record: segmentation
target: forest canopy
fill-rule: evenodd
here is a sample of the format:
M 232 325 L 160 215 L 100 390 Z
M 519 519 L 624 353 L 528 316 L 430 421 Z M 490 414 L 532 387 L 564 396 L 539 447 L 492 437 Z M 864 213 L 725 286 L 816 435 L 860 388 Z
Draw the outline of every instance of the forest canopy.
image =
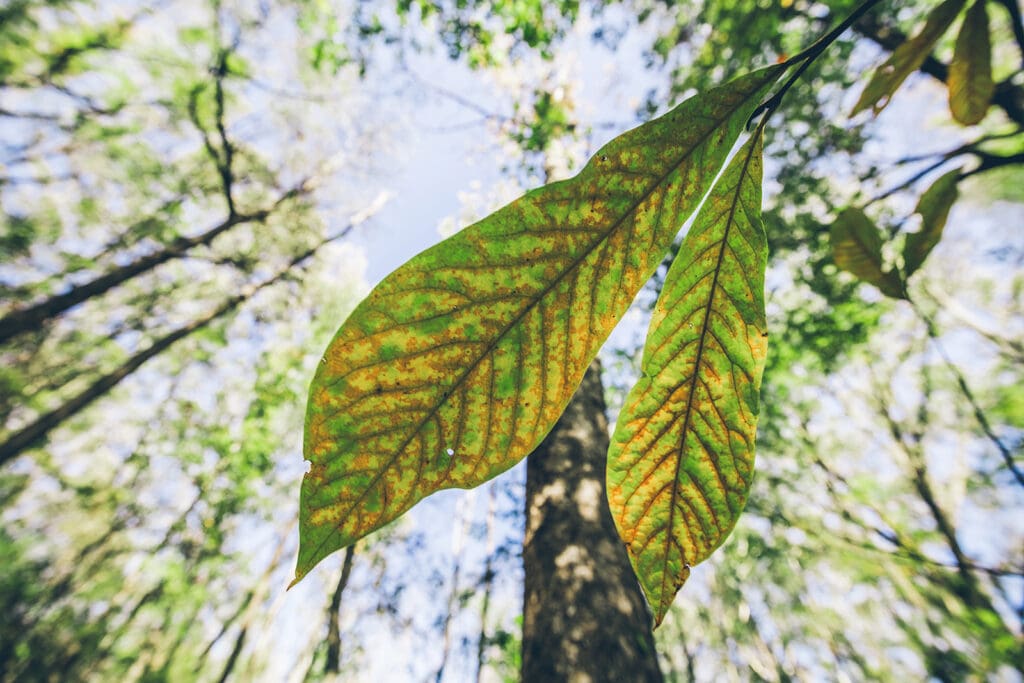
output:
M 352 2 L 105 2 L 15 0 L 0 10 L 0 505 L 0 680 L 559 680 L 568 672 L 627 665 L 637 680 L 1017 680 L 1024 660 L 1024 401 L 1024 239 L 1020 231 L 1024 153 L 1024 25 L 1014 0 L 856 2 Z M 496 353 L 490 361 L 493 446 L 464 464 L 466 444 L 430 444 L 466 471 L 397 520 L 392 514 L 306 556 L 297 542 L 308 521 L 302 436 L 310 378 L 364 363 L 354 350 L 322 354 L 342 322 L 361 333 L 470 310 L 450 292 L 417 298 L 384 275 L 409 260 L 422 282 L 471 261 L 487 273 L 465 292 L 487 309 L 457 320 L 467 339 L 508 313 L 519 358 Z M 707 506 L 733 515 L 714 539 L 688 532 L 704 563 L 685 553 L 656 561 L 689 579 L 681 592 L 638 550 L 631 568 L 618 536 L 643 451 L 660 452 L 652 432 L 623 425 L 660 424 L 658 379 L 690 377 L 661 352 L 669 322 L 710 311 L 749 324 L 739 355 L 735 325 L 715 329 L 709 374 L 731 373 L 736 413 L 722 416 L 730 447 L 699 445 L 720 474 L 737 477 L 743 491 Z M 636 213 L 626 174 L 656 176 L 680 211 L 606 231 L 585 276 L 622 285 L 604 300 L 542 288 L 535 320 L 495 304 L 540 282 L 563 248 L 516 231 L 592 225 L 582 213 Z M 444 362 L 427 373 L 384 345 L 385 366 L 366 374 L 370 409 L 349 430 L 390 433 L 397 423 L 381 393 L 419 400 L 403 382 L 417 377 L 449 405 L 471 405 Z M 708 244 L 736 256 L 719 298 L 696 304 Z M 535 214 L 528 202 L 557 198 L 583 215 Z M 847 17 L 851 26 L 808 61 L 804 51 Z M 521 389 L 531 372 L 552 389 L 531 406 Z M 361 460 L 324 458 L 311 472 L 359 468 Z M 782 86 L 768 121 L 750 114 Z M 579 655 L 580 642 L 616 655 L 609 661 Z M 709 383 L 701 414 L 725 406 Z M 699 146 L 723 121 L 730 140 Z M 669 159 L 679 148 L 698 160 L 692 168 Z M 297 558 L 306 580 L 286 593 Z M 463 418 L 439 411 L 440 434 Z

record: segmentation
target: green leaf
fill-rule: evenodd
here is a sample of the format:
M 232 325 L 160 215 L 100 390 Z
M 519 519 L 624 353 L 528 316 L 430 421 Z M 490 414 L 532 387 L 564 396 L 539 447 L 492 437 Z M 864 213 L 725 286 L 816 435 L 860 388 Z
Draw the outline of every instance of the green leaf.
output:
M 950 26 L 964 5 L 966 0 L 946 0 L 929 12 L 925 25 L 919 33 L 897 47 L 887 60 L 874 72 L 871 79 L 851 112 L 851 117 L 868 108 L 872 108 L 876 116 L 888 103 L 893 94 L 908 76 L 919 68 L 930 53 L 937 42 Z
M 862 280 L 877 287 L 886 295 L 895 298 L 905 298 L 904 287 L 898 273 L 892 270 L 883 271 L 881 250 L 883 241 L 879 230 L 861 209 L 852 206 L 841 212 L 830 228 L 830 237 L 834 260 L 838 267 L 855 275 Z
M 945 174 L 935 181 L 922 195 L 915 209 L 915 213 L 920 214 L 922 218 L 921 229 L 917 232 L 908 234 L 903 252 L 905 273 L 907 277 L 914 273 L 923 263 L 930 252 L 940 241 L 949 212 L 958 197 L 958 184 L 961 172 L 959 168 Z
M 300 544 L 296 581 L 327 555 L 397 518 L 422 498 L 439 489 L 477 486 L 514 465 L 542 440 L 566 406 L 594 355 L 658 264 L 683 223 L 703 198 L 755 105 L 783 70 L 775 65 L 688 100 L 669 113 L 620 136 L 603 147 L 576 177 L 539 188 L 415 257 L 384 279 L 345 321 L 328 348 L 313 381 L 307 411 L 304 452 L 312 464 L 301 485 Z
M 659 625 L 692 566 L 704 560 L 727 538 L 744 506 L 752 480 L 759 390 L 768 343 L 763 291 L 768 246 L 761 218 L 762 147 L 760 129 L 734 158 L 705 203 L 671 267 L 652 316 L 641 367 L 642 376 L 631 391 L 620 414 L 609 451 L 607 478 L 611 512 Z
M 966 14 L 955 43 L 954 55 L 949 67 L 948 84 L 950 110 L 955 120 L 964 125 L 978 124 L 985 116 L 995 91 L 995 84 L 992 73 L 992 51 L 987 12 L 984 0 L 976 0 Z

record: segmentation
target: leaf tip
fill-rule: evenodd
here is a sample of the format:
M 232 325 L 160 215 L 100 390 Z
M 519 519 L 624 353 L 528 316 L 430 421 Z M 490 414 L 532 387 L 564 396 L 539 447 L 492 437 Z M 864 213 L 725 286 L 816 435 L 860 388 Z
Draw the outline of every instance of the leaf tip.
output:
M 286 588 L 286 592 L 299 583 L 307 576 L 312 566 L 310 565 L 303 565 L 301 561 L 301 555 L 300 559 L 296 566 L 293 578 Z

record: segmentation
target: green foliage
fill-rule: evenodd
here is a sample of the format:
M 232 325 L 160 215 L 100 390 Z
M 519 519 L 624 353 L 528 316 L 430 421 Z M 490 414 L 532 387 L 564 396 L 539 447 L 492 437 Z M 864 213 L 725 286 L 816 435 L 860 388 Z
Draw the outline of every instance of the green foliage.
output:
M 877 287 L 888 296 L 900 299 L 903 295 L 903 284 L 898 271 L 884 263 L 882 252 L 883 238 L 878 228 L 860 208 L 851 207 L 840 213 L 830 227 L 830 233 L 835 262 L 838 267 Z
M 965 4 L 965 0 L 944 0 L 929 13 L 924 25 L 914 37 L 900 45 L 885 63 L 876 69 L 851 112 L 853 115 L 870 108 L 876 116 L 890 101 L 892 96 L 908 76 L 917 70 L 923 63 L 935 45 L 953 22 Z
M 543 279 L 536 287 L 519 280 L 504 288 L 526 298 L 524 310 L 503 311 L 501 294 L 480 311 L 468 288 L 489 292 L 494 285 L 466 277 L 455 287 L 437 273 L 467 267 L 504 273 L 489 244 L 476 234 L 514 214 L 508 225 L 532 222 L 531 201 L 566 184 L 554 184 L 528 195 L 462 233 L 473 249 L 455 239 L 420 255 L 387 278 L 337 334 L 312 385 L 306 435 L 306 456 L 314 463 L 302 487 L 303 537 L 295 579 L 300 580 L 321 557 L 390 521 L 435 489 L 474 486 L 515 463 L 546 433 L 569 394 L 561 394 L 550 415 L 535 408 L 535 396 L 545 396 L 543 366 L 552 355 L 545 344 L 574 344 L 582 327 L 543 318 L 541 355 L 524 353 L 521 339 L 509 346 L 507 366 L 489 355 L 504 348 L 509 330 L 520 336 L 519 321 L 529 319 L 531 307 L 591 304 L 571 289 L 559 302 L 559 288 Z M 610 506 L 659 624 L 693 565 L 707 558 L 729 533 L 745 503 L 752 476 L 754 430 L 766 332 L 761 294 L 766 248 L 761 244 L 759 174 L 745 175 L 755 147 L 753 140 L 718 180 L 697 223 L 673 259 L 654 315 L 639 380 L 621 412 L 608 463 Z M 788 311 L 787 339 L 774 367 L 803 363 L 809 353 L 829 369 L 875 329 L 882 313 L 851 300 L 856 282 L 834 277 L 837 266 L 894 298 L 907 299 L 906 279 L 917 271 L 938 242 L 964 173 L 958 169 L 939 178 L 918 200 L 921 228 L 904 236 L 902 254 L 887 258 L 883 234 L 860 207 L 841 211 L 824 237 L 810 211 L 800 217 L 809 228 L 790 237 L 786 249 L 800 249 L 809 258 L 799 277 L 826 305 Z M 898 47 L 869 82 L 853 111 L 881 111 L 907 77 L 920 68 L 966 4 L 961 0 L 948 0 L 930 12 L 921 31 Z M 860 151 L 861 132 L 827 127 L 805 147 L 800 139 L 780 176 L 787 188 L 801 182 L 815 189 L 799 193 L 809 198 L 826 183 L 796 166 L 798 159 L 822 154 L 822 146 L 851 154 Z M 543 92 L 537 92 L 533 126 L 513 138 L 524 151 L 539 153 L 572 128 L 571 118 Z M 751 36 L 743 50 L 764 49 L 766 31 L 751 31 L 749 23 L 779 21 L 753 11 L 739 20 L 716 5 L 733 23 L 748 24 L 734 33 L 714 31 L 699 55 L 710 60 L 698 78 L 718 78 L 743 60 L 716 65 L 724 44 L 735 45 L 732 35 Z M 818 103 L 796 96 L 794 121 L 821 126 Z M 967 45 L 987 41 L 987 23 L 980 29 L 978 2 L 960 33 L 985 33 L 960 40 Z M 676 34 L 662 35 L 653 51 L 667 61 L 675 43 L 690 39 L 683 23 Z M 664 339 L 659 326 L 667 319 L 699 317 L 705 311 L 704 323 L 684 332 L 676 324 Z M 960 48 L 963 63 L 975 68 L 984 49 Z M 572 354 L 585 366 L 597 348 L 586 343 Z M 502 331 L 496 338 L 477 334 L 493 317 Z M 741 220 L 714 208 L 728 205 L 746 207 Z M 444 16 L 447 8 L 421 5 L 422 17 Z M 993 93 L 970 98 L 984 115 Z M 573 187 L 570 195 L 594 201 L 595 192 Z M 467 343 L 483 344 L 484 354 L 456 350 Z M 411 297 L 425 286 L 438 301 Z M 543 253 L 560 255 L 562 246 L 543 244 Z M 482 447 L 464 434 L 474 435 L 485 425 Z M 578 378 L 570 374 L 561 384 L 574 389 Z M 800 43 L 776 44 L 781 55 Z M 829 73 L 829 60 L 809 70 Z M 741 240 L 755 256 L 741 256 Z M 539 286 L 541 304 L 530 298 Z M 490 449 L 493 428 L 501 430 Z M 585 178 L 594 161 L 575 180 Z
M 979 123 L 985 116 L 995 91 L 995 84 L 992 73 L 992 52 L 988 18 L 985 0 L 975 0 L 966 14 L 956 40 L 954 55 L 949 67 L 949 106 L 954 119 L 965 126 Z
M 387 277 L 343 324 L 328 349 L 311 386 L 303 452 L 313 465 L 302 481 L 301 540 L 296 582 L 324 557 L 398 517 L 426 495 L 444 488 L 477 486 L 515 464 L 537 446 L 561 414 L 599 348 L 669 248 L 681 224 L 698 205 L 758 101 L 784 69 L 778 66 L 760 70 L 688 101 L 662 117 L 630 131 L 604 146 L 577 176 L 534 191 L 416 257 Z
M 760 381 L 764 366 L 768 335 L 764 307 L 764 274 L 767 258 L 766 239 L 761 221 L 761 128 L 735 156 L 711 191 L 672 264 L 652 316 L 639 378 L 620 413 L 608 456 L 608 494 L 611 511 L 659 625 L 692 566 L 706 559 L 726 539 L 744 506 L 752 482 Z
M 970 2 L 933 46 L 919 51 L 922 91 L 948 66 L 951 119 L 923 110 L 921 121 L 894 121 L 892 109 L 875 120 L 844 121 L 835 108 L 857 99 L 861 76 L 846 59 L 881 52 L 880 62 L 921 25 L 937 2 L 886 1 L 807 70 L 763 133 L 769 164 L 764 220 L 770 249 L 768 311 L 772 340 L 758 407 L 758 469 L 745 511 L 723 545 L 689 578 L 691 599 L 677 601 L 663 616 L 659 656 L 683 680 L 836 680 L 1012 679 L 1020 668 L 1019 607 L 1018 495 L 997 452 L 976 421 L 981 414 L 1018 460 L 1024 413 L 1018 328 L 1022 289 L 1011 205 L 989 215 L 989 200 L 1021 201 L 1021 138 L 1012 107 L 1021 89 L 1010 2 Z M 256 218 L 46 320 L 0 346 L 0 438 L 55 408 L 133 355 L 316 244 L 338 207 L 365 190 L 359 173 L 336 184 L 289 185 L 336 158 L 330 136 L 343 128 L 344 146 L 383 165 L 371 115 L 348 128 L 354 74 L 371 75 L 359 87 L 394 83 L 393 61 L 418 67 L 415 51 L 439 46 L 472 66 L 514 70 L 535 54 L 561 59 L 562 37 L 580 43 L 579 17 L 606 46 L 648 40 L 649 112 L 796 52 L 853 6 L 854 0 L 627 3 L 422 1 L 338 4 L 317 0 L 188 4 L 105 3 L 94 0 L 13 0 L 0 7 L 0 95 L 5 144 L 0 172 L 0 283 L 2 315 L 61 295 L 144 255 L 173 249 L 225 219 L 228 200 Z M 280 613 L 312 623 L 323 573 L 281 598 L 292 553 L 293 490 L 301 474 L 296 440 L 308 376 L 353 294 L 319 260 L 168 349 L 0 470 L 4 523 L 0 535 L 0 680 L 247 680 L 276 677 L 261 669 L 274 656 L 322 667 L 321 647 L 271 648 Z M 426 636 L 397 598 L 433 584 L 426 546 L 404 543 L 417 571 L 403 572 L 402 553 L 379 554 L 380 543 L 410 525 L 396 525 L 359 548 L 360 563 L 340 616 L 382 616 L 412 642 Z M 892 299 L 879 300 L 832 262 L 828 228 L 838 208 L 853 204 L 883 227 L 879 261 L 913 290 L 917 309 Z M 541 170 L 552 140 L 589 135 L 585 114 L 528 79 L 529 98 L 500 129 Z M 489 650 L 488 673 L 514 681 L 521 662 L 515 607 L 480 640 Z M 876 142 L 937 120 L 935 153 L 893 169 Z M 667 318 L 697 301 L 669 305 L 693 262 L 697 227 L 654 277 Z M 364 620 L 343 633 L 346 673 L 381 646 L 361 650 Z M 945 537 L 919 481 L 929 482 L 955 533 Z M 930 167 L 877 200 L 907 164 Z M 969 351 L 959 383 L 942 356 L 941 340 L 955 362 Z M 934 340 L 914 316 L 920 307 L 937 320 Z M 920 229 L 900 226 L 916 195 Z M 978 117 L 978 129 L 949 131 Z M 606 56 L 632 68 L 625 52 Z

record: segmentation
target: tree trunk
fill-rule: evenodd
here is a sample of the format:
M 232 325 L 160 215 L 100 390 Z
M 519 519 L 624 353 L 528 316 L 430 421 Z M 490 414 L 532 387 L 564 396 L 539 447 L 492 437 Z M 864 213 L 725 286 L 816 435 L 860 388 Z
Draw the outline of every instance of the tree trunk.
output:
M 522 679 L 527 682 L 568 681 L 590 683 L 605 681 L 662 682 L 652 634 L 652 620 L 608 508 L 605 483 L 605 463 L 609 440 L 599 363 L 594 361 L 558 424 L 528 459 L 526 495 L 526 528 L 523 553 L 525 584 L 522 659 Z

